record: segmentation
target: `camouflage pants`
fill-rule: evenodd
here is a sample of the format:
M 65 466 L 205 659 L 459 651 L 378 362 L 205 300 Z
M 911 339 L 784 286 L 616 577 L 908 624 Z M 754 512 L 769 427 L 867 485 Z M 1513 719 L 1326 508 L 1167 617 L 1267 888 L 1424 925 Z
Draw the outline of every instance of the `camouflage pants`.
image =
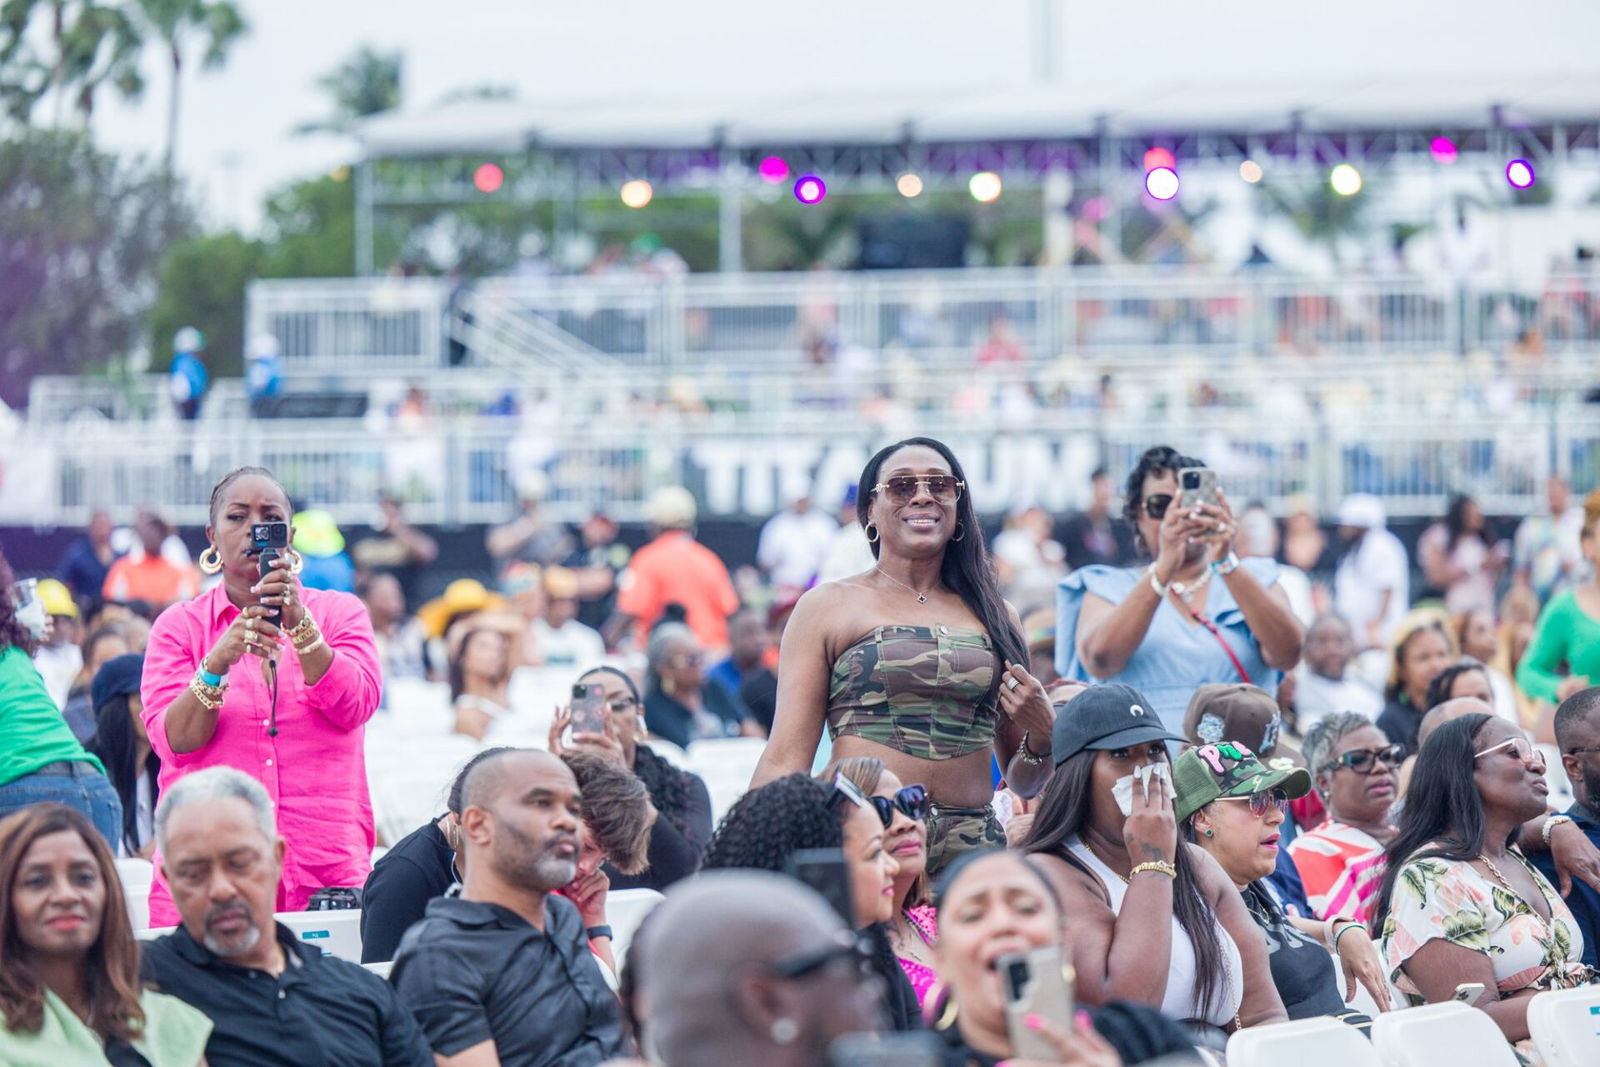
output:
M 1005 846 L 1005 835 L 992 806 L 977 808 L 953 808 L 933 804 L 928 815 L 927 874 L 930 879 L 964 853 L 971 851 Z

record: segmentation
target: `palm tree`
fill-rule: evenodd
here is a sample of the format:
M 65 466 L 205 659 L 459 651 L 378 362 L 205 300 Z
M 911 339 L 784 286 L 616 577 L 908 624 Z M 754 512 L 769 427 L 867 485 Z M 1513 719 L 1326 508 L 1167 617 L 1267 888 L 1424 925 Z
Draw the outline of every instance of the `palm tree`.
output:
M 403 57 L 400 52 L 380 52 L 368 45 L 363 45 L 340 65 L 317 80 L 316 85 L 331 97 L 334 107 L 330 118 L 302 124 L 294 131 L 299 134 L 326 132 L 343 134 L 351 132 L 357 120 L 395 108 L 401 103 Z
M 60 127 L 69 102 L 86 124 L 97 91 L 108 82 L 129 99 L 137 97 L 144 86 L 137 67 L 143 41 L 124 7 L 98 0 L 3 0 L 0 4 L 0 94 L 12 119 L 27 124 L 38 104 L 47 96 L 53 100 L 51 126 Z
M 134 7 L 146 42 L 164 47 L 170 64 L 172 77 L 165 156 L 167 174 L 174 174 L 180 110 L 181 80 L 187 49 L 194 37 L 203 48 L 202 69 L 216 69 L 222 65 L 231 46 L 247 33 L 248 25 L 239 9 L 227 0 L 134 0 Z

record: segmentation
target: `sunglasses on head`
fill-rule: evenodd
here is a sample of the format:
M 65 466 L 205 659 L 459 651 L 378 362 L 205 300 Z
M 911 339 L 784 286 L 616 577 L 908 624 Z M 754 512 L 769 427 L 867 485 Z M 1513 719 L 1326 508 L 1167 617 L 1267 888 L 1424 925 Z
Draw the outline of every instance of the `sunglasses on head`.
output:
M 921 822 L 926 818 L 931 803 L 925 786 L 921 784 L 913 784 L 902 787 L 892 798 L 872 796 L 868 799 L 877 812 L 885 829 L 891 827 L 896 809 L 915 822 Z
M 1280 787 L 1272 787 L 1268 789 L 1255 791 L 1247 796 L 1224 796 L 1216 799 L 1223 800 L 1248 802 L 1251 814 L 1257 818 L 1265 817 L 1270 807 L 1276 807 L 1280 813 L 1287 813 L 1289 801 L 1286 791 Z
M 1368 775 L 1374 773 L 1379 760 L 1390 768 L 1396 767 L 1404 760 L 1405 750 L 1403 745 L 1392 745 L 1382 749 L 1359 749 L 1347 751 L 1324 765 L 1322 769 L 1329 771 L 1336 770 L 1341 767 L 1349 769 L 1358 774 Z
M 829 797 L 829 804 L 836 808 L 848 802 L 860 807 L 877 810 L 866 795 L 848 778 L 841 773 L 836 774 L 832 782 L 832 792 Z
M 1143 502 L 1144 511 L 1149 518 L 1156 521 L 1161 521 L 1164 517 L 1174 498 L 1174 494 L 1159 493 L 1147 496 Z
M 920 486 L 925 488 L 929 495 L 941 503 L 952 503 L 958 500 L 966 484 L 951 475 L 932 475 L 920 476 L 898 475 L 889 478 L 873 487 L 873 491 L 881 493 L 896 504 L 904 504 L 914 499 Z
M 1474 754 L 1475 759 L 1483 757 L 1504 749 L 1513 757 L 1531 769 L 1545 769 L 1545 755 L 1525 739 L 1513 737 Z

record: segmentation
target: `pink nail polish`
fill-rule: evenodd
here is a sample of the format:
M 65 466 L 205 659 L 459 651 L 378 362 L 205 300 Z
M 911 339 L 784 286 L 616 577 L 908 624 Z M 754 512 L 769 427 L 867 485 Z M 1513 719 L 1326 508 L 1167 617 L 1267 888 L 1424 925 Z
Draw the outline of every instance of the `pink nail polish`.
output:
M 1024 1022 L 1027 1027 L 1032 1030 L 1041 1030 L 1045 1022 L 1038 1014 L 1030 1014 L 1024 1017 Z

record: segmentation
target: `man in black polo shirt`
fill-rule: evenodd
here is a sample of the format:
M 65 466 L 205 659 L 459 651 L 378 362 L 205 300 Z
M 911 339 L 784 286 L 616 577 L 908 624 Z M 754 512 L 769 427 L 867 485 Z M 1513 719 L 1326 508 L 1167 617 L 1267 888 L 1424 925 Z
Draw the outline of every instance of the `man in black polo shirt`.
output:
M 178 780 L 161 799 L 154 823 L 164 871 L 184 924 L 173 933 L 144 946 L 142 968 L 145 981 L 201 1010 L 214 1022 L 205 1057 L 211 1067 L 434 1067 L 430 1052 L 413 1019 L 387 983 L 354 963 L 324 955 L 275 922 L 273 914 L 284 852 L 283 840 L 276 835 L 271 800 L 260 783 L 237 769 L 216 766 Z
M 1600 846 L 1600 686 L 1592 686 L 1578 691 L 1561 703 L 1555 714 L 1553 726 L 1563 765 L 1572 787 L 1575 802 L 1564 813 L 1594 846 Z M 1600 939 L 1600 892 L 1580 877 L 1565 878 L 1557 869 L 1549 849 L 1542 852 L 1533 852 L 1530 857 L 1552 884 L 1561 887 L 1570 879 L 1570 890 L 1564 895 L 1584 940 L 1582 962 L 1596 966 Z M 1547 822 L 1544 834 L 1546 842 L 1553 827 Z
M 570 883 L 577 870 L 582 799 L 574 776 L 562 761 L 546 752 L 507 749 L 482 760 L 467 773 L 460 822 L 466 872 L 460 897 L 430 900 L 425 917 L 409 929 L 401 941 L 391 979 L 416 1018 L 442 1067 L 589 1067 L 621 1054 L 623 1045 L 617 1000 L 601 976 L 576 906 L 551 891 Z M 591 937 L 610 937 L 604 927 L 586 932 Z

